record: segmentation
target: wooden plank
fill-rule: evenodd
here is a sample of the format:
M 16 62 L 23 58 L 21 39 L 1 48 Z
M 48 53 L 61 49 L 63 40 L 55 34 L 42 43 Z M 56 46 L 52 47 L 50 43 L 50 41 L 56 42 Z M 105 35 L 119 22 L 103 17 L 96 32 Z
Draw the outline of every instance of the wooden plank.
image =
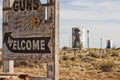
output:
M 45 12 L 48 12 L 44 10 L 47 8 L 40 5 L 35 5 L 40 7 L 36 8 L 38 9 L 32 10 L 31 9 L 35 9 L 33 8 L 29 9 L 31 10 L 30 11 L 26 9 L 26 6 L 23 12 L 23 10 L 20 10 L 20 5 L 16 8 L 18 9 L 16 10 L 15 11 L 16 5 L 11 6 L 13 3 L 13 1 L 8 0 L 4 0 L 3 11 L 4 15 L 3 24 L 3 59 L 8 60 L 20 60 L 33 59 L 50 58 L 54 48 L 53 47 L 55 42 L 52 40 L 54 37 L 53 35 L 52 37 L 53 30 L 54 32 L 53 25 L 54 24 L 53 22 L 48 20 L 46 22 L 45 19 Z M 51 4 L 53 7 L 53 3 L 48 3 Z M 12 8 L 12 10 L 7 9 L 9 8 Z M 29 7 L 31 7 L 32 6 L 30 4 Z M 20 3 L 19 2 L 18 0 L 18 3 L 19 5 Z M 27 5 L 27 2 L 24 3 Z M 38 3 L 40 3 L 39 0 L 38 1 Z M 37 23 L 36 21 L 37 18 Z M 52 12 L 54 12 L 53 10 Z M 45 58 L 44 56 L 45 54 Z M 33 3 L 34 5 L 34 2 Z M 8 33 L 9 32 L 11 33 Z
M 3 72 L 6 73 L 13 73 L 14 71 L 14 61 L 12 60 L 4 60 L 3 63 Z
M 55 70 L 55 80 L 59 80 L 59 0 L 52 0 L 55 1 L 55 52 L 54 56 L 55 60 L 54 58 Z
M 54 76 L 55 73 L 54 70 L 55 64 L 54 66 L 54 62 L 49 62 L 47 65 L 47 77 L 50 78 L 54 78 L 55 74 Z
M 54 60 L 53 64 L 48 64 L 49 65 L 48 69 L 53 65 L 53 67 L 51 69 L 53 68 L 55 70 L 51 71 L 49 69 L 48 74 L 49 72 L 48 77 L 53 77 L 54 75 L 54 80 L 59 80 L 59 0 L 48 0 L 48 3 L 51 3 L 52 2 L 56 4 L 52 6 L 48 6 L 48 15 L 47 16 L 48 20 L 54 19 L 52 20 L 54 23 L 54 27 L 53 25 L 54 29 L 53 33 L 54 31 L 53 36 L 55 37 L 54 41 L 55 43 L 54 47 L 54 51 L 52 55 L 53 60 Z M 55 12 L 52 12 L 53 11 Z
M 8 7 L 4 8 L 2 9 L 4 10 L 12 10 L 12 8 Z
M 0 80 L 4 79 L 2 80 L 6 79 L 10 80 L 8 79 L 12 80 L 10 79 L 14 80 L 21 79 L 25 79 L 23 80 L 29 79 L 29 78 L 28 74 L 13 74 L 7 73 L 4 73 L 0 74 Z
M 8 26 L 8 25 L 7 21 L 6 23 L 3 23 L 3 26 Z
M 4 31 L 4 27 L 9 25 L 7 25 L 7 22 L 4 22 L 5 21 L 7 21 L 9 19 L 5 16 L 7 16 L 9 11 L 11 8 L 12 2 L 11 4 L 10 0 L 3 0 L 3 28 Z M 3 60 L 3 72 L 6 73 L 13 73 L 14 71 L 14 61 L 12 60 Z
M 5 61 L 6 60 L 50 60 L 51 58 L 51 54 L 45 54 L 47 53 L 43 54 L 36 54 L 38 53 L 34 54 L 18 54 L 8 53 L 10 54 L 4 53 L 3 57 Z
M 30 77 L 30 80 L 55 80 L 53 78 L 49 78 L 41 77 Z

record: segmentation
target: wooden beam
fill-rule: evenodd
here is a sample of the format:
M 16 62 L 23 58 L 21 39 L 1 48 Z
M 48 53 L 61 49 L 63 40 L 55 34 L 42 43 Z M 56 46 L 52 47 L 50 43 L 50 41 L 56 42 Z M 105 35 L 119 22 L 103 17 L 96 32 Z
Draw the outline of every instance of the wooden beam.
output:
M 55 55 L 55 61 L 54 59 L 55 63 L 54 61 L 55 67 L 55 80 L 59 80 L 59 0 L 54 0 L 55 2 L 55 53 L 54 57 Z

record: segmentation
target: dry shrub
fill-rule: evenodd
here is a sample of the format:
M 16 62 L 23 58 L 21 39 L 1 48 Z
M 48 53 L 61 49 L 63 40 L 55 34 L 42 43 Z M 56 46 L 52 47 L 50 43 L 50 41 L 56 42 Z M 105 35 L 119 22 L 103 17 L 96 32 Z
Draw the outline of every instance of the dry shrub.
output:
M 91 64 L 93 65 L 95 69 L 99 69 L 102 62 L 103 61 L 93 61 Z
M 110 72 L 114 69 L 112 68 L 115 68 L 116 65 L 115 62 L 111 61 L 106 61 L 108 62 L 104 62 L 100 65 L 100 69 L 104 72 Z
M 114 51 L 111 56 L 114 57 L 118 57 L 119 56 L 119 52 L 115 51 Z
M 81 61 L 84 62 L 90 62 L 95 61 L 95 59 L 91 57 L 84 57 L 86 58 L 82 58 Z
M 100 54 L 99 54 L 96 52 L 90 52 L 91 57 L 96 58 L 100 58 Z
M 69 80 L 67 78 L 63 77 L 63 78 L 58 79 L 60 80 Z
M 79 61 L 80 57 L 77 55 L 74 56 L 69 59 L 72 61 Z
M 70 56 L 68 55 L 65 56 L 64 55 L 62 59 L 65 61 L 66 61 L 70 59 Z
M 71 57 L 71 61 L 75 61 L 75 57 Z
M 115 51 L 113 50 L 107 50 L 106 53 L 108 56 L 113 55 L 111 54 Z
M 109 55 L 107 54 L 103 54 L 102 53 L 101 58 L 105 58 L 104 59 L 109 57 Z

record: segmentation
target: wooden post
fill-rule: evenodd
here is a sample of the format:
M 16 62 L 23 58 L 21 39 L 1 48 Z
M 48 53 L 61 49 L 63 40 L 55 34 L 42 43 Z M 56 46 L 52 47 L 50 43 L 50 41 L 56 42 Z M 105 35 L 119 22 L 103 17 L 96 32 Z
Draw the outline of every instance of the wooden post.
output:
M 14 61 L 12 60 L 3 60 L 3 72 L 6 73 L 14 73 Z
M 54 51 L 52 55 L 52 56 L 54 63 L 53 61 L 53 66 L 54 72 L 53 70 L 54 74 L 54 80 L 59 80 L 59 0 L 47 0 L 47 2 L 53 4 L 53 6 L 49 6 L 48 9 L 48 14 L 47 19 L 50 19 L 52 16 L 54 20 L 53 19 L 54 27 L 54 38 L 55 36 L 54 43 L 55 41 L 54 47 Z M 48 74 L 49 72 L 48 77 L 51 76 L 52 76 L 52 74 L 50 70 L 48 70 Z M 52 66 L 52 63 L 50 63 L 49 65 L 48 63 L 48 67 Z M 50 13 L 53 11 L 54 11 L 54 13 Z
M 47 78 L 54 78 L 54 63 L 53 62 L 49 62 L 47 65 Z
M 59 80 L 59 0 L 55 0 L 55 57 L 54 61 L 55 67 L 55 80 Z
M 12 4 L 14 0 L 3 0 L 3 28 L 4 26 L 3 32 L 4 30 L 7 31 L 7 28 L 5 28 L 9 25 L 7 25 L 8 21 L 7 23 L 8 19 L 7 17 L 11 9 L 12 5 Z M 12 60 L 3 60 L 3 72 L 6 73 L 13 73 L 14 71 L 14 61 Z

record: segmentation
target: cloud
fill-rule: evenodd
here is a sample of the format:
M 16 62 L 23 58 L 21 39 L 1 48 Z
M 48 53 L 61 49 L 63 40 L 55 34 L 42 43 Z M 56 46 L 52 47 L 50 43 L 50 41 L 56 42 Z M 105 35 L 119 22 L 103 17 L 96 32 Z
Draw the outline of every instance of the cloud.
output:
M 84 0 L 75 0 L 71 1 L 70 5 L 72 6 L 69 6 L 74 8 L 71 9 L 67 7 L 68 8 L 62 8 L 60 14 L 61 18 L 64 19 L 70 19 L 85 20 L 120 20 L 120 15 L 119 17 L 120 12 L 120 8 L 119 6 L 120 2 L 114 1 L 108 1 L 110 2 L 106 1 L 101 1 L 103 0 L 99 1 L 101 0 L 97 1 L 99 0 L 95 1 L 89 0 L 88 1 Z M 84 9 L 81 9 L 82 8 Z
M 120 2 L 119 0 L 74 0 L 70 2 L 71 5 L 76 6 L 80 6 L 93 7 L 102 7 L 102 6 L 106 7 L 107 6 L 112 7 L 114 4 L 114 7 L 117 3 L 118 7 Z
M 113 20 L 120 20 L 120 15 L 119 17 L 120 12 L 118 11 L 112 12 L 114 11 L 104 11 L 100 10 L 98 11 L 88 10 L 82 11 L 74 10 L 70 11 L 72 10 L 63 9 L 63 11 L 62 9 L 60 15 L 61 19 L 71 19 L 84 20 L 110 20 L 108 19 Z

